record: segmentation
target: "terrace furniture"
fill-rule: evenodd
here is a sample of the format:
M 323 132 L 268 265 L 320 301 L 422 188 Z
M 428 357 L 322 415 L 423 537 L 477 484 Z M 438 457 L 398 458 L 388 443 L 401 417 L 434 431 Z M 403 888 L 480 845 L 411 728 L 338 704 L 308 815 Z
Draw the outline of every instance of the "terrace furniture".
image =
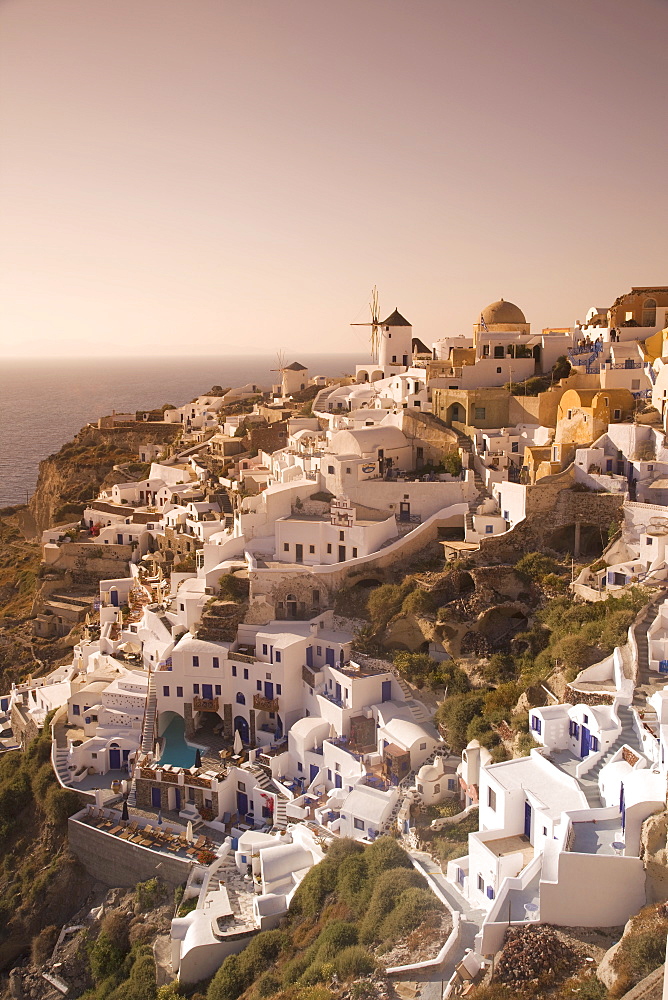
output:
M 117 825 L 109 830 L 110 835 L 116 835 L 124 828 L 120 825 Z

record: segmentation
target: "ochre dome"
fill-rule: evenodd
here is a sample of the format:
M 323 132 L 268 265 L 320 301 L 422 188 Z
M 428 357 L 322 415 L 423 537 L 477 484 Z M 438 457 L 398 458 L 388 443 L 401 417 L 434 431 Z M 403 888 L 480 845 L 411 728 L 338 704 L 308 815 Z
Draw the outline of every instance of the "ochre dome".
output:
M 520 308 L 514 304 L 501 299 L 489 305 L 482 311 L 482 318 L 487 326 L 499 324 L 509 325 L 512 324 L 526 324 L 526 319 L 524 314 Z

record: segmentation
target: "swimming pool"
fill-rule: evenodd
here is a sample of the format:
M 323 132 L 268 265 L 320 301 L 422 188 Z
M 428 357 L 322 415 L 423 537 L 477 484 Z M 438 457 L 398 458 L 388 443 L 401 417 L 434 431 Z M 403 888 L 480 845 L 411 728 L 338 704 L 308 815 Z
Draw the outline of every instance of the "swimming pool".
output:
M 186 768 L 190 768 L 195 764 L 196 748 L 186 742 L 184 734 L 184 719 L 176 714 L 170 722 L 162 735 L 163 743 L 163 751 L 160 758 L 159 763 Z

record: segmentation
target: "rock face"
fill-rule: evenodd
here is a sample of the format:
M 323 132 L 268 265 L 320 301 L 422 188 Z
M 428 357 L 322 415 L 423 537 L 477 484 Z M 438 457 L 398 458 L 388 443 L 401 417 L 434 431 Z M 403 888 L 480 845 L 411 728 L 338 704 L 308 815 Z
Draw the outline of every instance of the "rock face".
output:
M 668 900 L 668 851 L 667 847 L 668 825 L 668 810 L 649 817 L 643 825 L 641 836 L 641 854 L 644 858 L 646 870 L 646 890 L 648 903 L 657 902 Z

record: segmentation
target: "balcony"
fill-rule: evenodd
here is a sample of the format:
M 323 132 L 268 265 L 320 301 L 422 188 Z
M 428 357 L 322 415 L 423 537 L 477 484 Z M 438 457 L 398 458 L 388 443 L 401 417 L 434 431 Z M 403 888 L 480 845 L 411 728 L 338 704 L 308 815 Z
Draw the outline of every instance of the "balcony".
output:
M 217 713 L 219 709 L 219 698 L 213 698 L 209 699 L 195 696 L 193 698 L 193 710 L 200 712 L 208 712 Z
M 254 664 L 256 661 L 254 656 L 238 652 L 228 651 L 228 659 L 237 662 L 245 663 L 250 664 Z
M 253 699 L 253 708 L 259 711 L 274 712 L 278 712 L 279 708 L 279 702 L 278 698 L 268 698 L 259 693 L 255 693 Z

